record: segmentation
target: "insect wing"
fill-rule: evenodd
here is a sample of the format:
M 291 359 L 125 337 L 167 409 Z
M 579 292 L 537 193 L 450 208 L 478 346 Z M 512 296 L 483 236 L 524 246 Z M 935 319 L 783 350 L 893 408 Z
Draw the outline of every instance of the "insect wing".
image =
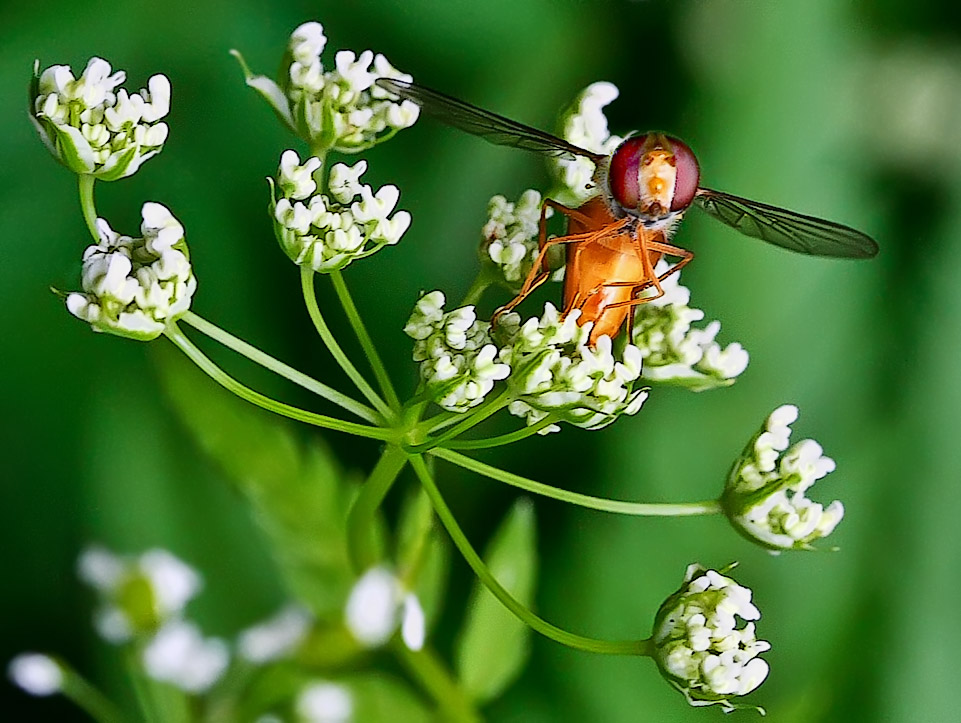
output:
M 875 257 L 879 250 L 876 242 L 868 236 L 852 228 L 840 224 L 717 191 L 702 188 L 698 190 L 694 202 L 714 218 L 748 236 L 756 238 L 789 250 L 809 255 L 840 258 L 865 259 Z
M 441 93 L 408 81 L 380 77 L 376 82 L 382 88 L 393 94 L 417 104 L 426 113 L 449 125 L 482 138 L 494 144 L 514 147 L 550 155 L 563 157 L 584 156 L 596 162 L 606 159 L 605 155 L 595 153 L 569 143 L 550 134 L 511 120 Z

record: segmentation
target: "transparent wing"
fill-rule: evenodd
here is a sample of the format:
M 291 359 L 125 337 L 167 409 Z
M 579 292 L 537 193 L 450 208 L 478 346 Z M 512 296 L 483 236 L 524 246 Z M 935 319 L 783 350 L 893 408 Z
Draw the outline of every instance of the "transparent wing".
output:
M 698 190 L 694 202 L 710 215 L 744 234 L 795 252 L 826 257 L 863 259 L 875 257 L 878 252 L 878 244 L 868 236 L 852 228 L 840 224 L 717 191 L 702 188 Z
M 408 81 L 380 77 L 376 82 L 379 86 L 393 94 L 416 103 L 426 113 L 449 125 L 477 136 L 495 144 L 519 148 L 556 156 L 584 156 L 596 162 L 606 159 L 606 155 L 598 154 L 571 144 L 550 134 L 511 120 L 441 93 Z

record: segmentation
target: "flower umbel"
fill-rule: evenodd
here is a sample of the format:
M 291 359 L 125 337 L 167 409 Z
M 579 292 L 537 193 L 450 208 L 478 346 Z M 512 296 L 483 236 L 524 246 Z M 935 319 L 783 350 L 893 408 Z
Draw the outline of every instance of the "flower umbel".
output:
M 134 174 L 143 162 L 159 153 L 168 135 L 168 126 L 159 120 L 169 113 L 171 88 L 166 76 L 158 74 L 149 79 L 147 89 L 131 94 L 117 87 L 126 80 L 123 70 L 112 73 L 110 63 L 94 56 L 79 78 L 75 78 L 69 66 L 53 65 L 39 73 L 39 62 L 35 64 L 32 97 L 31 118 L 43 141 L 55 158 L 75 173 L 91 175 L 102 180 L 115 180 Z
M 301 165 L 295 151 L 289 150 L 282 155 L 277 186 L 282 196 L 276 199 L 272 193 L 271 208 L 275 233 L 285 253 L 297 264 L 324 273 L 344 268 L 354 260 L 372 255 L 385 246 L 396 244 L 410 225 L 411 217 L 407 211 L 393 212 L 400 195 L 397 187 L 389 184 L 374 192 L 370 186 L 360 183 L 360 177 L 367 169 L 367 161 L 361 160 L 352 167 L 341 164 L 334 164 L 330 177 L 330 195 L 316 193 L 317 186 L 311 175 L 322 165 L 318 158 L 309 158 Z
M 721 501 L 726 514 L 737 529 L 748 538 L 774 551 L 790 549 L 812 549 L 812 543 L 830 534 L 844 516 L 843 504 L 837 499 L 825 507 L 806 498 L 805 493 L 814 483 L 836 469 L 834 461 L 823 455 L 821 446 L 811 438 L 801 441 L 788 448 L 791 431 L 790 426 L 798 417 L 798 408 L 792 405 L 783 405 L 775 410 L 749 442 L 731 470 Z
M 538 237 L 542 198 L 538 191 L 528 188 L 516 203 L 508 202 L 504 196 L 493 196 L 488 205 L 488 220 L 482 230 L 482 240 L 480 250 L 482 261 L 493 265 L 509 287 L 516 290 L 527 277 L 538 254 Z M 548 219 L 554 212 L 549 207 L 546 215 Z
M 732 710 L 731 697 L 745 695 L 758 687 L 767 676 L 770 667 L 758 655 L 770 649 L 770 644 L 756 639 L 754 621 L 760 618 L 760 611 L 751 603 L 752 591 L 720 573 L 694 564 L 688 567 L 682 587 L 664 602 L 656 615 L 652 637 L 657 665 L 666 679 L 678 688 L 693 706 L 719 704 L 726 710 Z
M 66 298 L 66 306 L 71 313 L 90 324 L 94 331 L 108 332 L 136 340 L 151 340 L 160 335 L 168 323 L 179 318 L 188 311 L 197 283 L 190 264 L 183 227 L 165 206 L 148 202 L 142 208 L 141 237 L 124 236 L 112 230 L 105 219 L 97 219 L 100 242 L 86 249 L 83 256 L 82 279 L 83 292 L 69 293 Z

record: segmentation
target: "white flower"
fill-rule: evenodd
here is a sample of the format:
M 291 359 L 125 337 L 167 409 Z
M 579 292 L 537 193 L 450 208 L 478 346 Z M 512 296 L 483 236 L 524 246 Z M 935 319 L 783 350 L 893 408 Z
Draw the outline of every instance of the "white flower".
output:
M 422 608 L 415 594 L 406 590 L 395 574 L 387 568 L 379 566 L 370 569 L 359 579 L 350 592 L 345 611 L 345 622 L 348 629 L 356 640 L 366 647 L 375 647 L 385 644 L 401 626 L 402 640 L 412 650 L 419 650 L 423 645 L 425 637 L 425 620 Z
M 691 324 L 704 318 L 704 311 L 689 307 L 690 291 L 679 283 L 680 273 L 676 273 L 661 282 L 665 294 L 635 308 L 633 339 L 644 359 L 643 378 L 655 382 L 682 386 L 698 391 L 729 385 L 745 370 L 748 362 L 748 353 L 736 342 L 723 348 L 714 340 L 720 329 L 720 322 L 712 321 L 703 329 L 694 328 Z M 671 267 L 662 259 L 655 267 L 655 273 L 661 275 Z
M 102 547 L 94 546 L 84 551 L 78 560 L 78 575 L 101 595 L 101 604 L 95 616 L 97 630 L 108 641 L 117 643 L 129 640 L 133 635 L 152 631 L 166 621 L 180 616 L 188 602 L 199 592 L 202 582 L 198 572 L 168 552 L 160 549 L 151 550 L 136 558 L 128 558 L 117 556 Z
M 264 663 L 285 657 L 295 650 L 306 637 L 310 629 L 312 618 L 306 610 L 298 606 L 291 605 L 280 610 L 276 615 L 264 622 L 242 632 L 238 641 L 238 651 L 243 658 L 256 663 Z
M 751 603 L 752 592 L 728 577 L 695 564 L 688 567 L 682 587 L 662 604 L 656 616 L 651 640 L 655 647 L 655 659 L 663 675 L 683 693 L 692 705 L 720 704 L 726 711 L 735 709 L 729 697 L 745 695 L 758 687 L 768 675 L 768 664 L 757 655 L 770 649 L 770 643 L 757 640 L 753 621 L 760 619 L 760 611 Z
M 636 414 L 648 396 L 647 388 L 634 388 L 641 375 L 642 361 L 640 350 L 628 343 L 619 355 L 615 357 L 610 337 L 601 336 L 593 348 L 588 344 L 592 324 L 578 325 L 580 312 L 576 309 L 564 317 L 548 302 L 542 317 L 528 319 L 522 323 L 517 313 L 506 314 L 499 322 L 494 336 L 501 346 L 498 359 L 512 368 L 508 382 L 516 398 L 507 408 L 512 414 L 526 418 L 528 425 L 538 424 L 549 416 L 586 429 L 599 429 L 611 423 L 621 414 Z M 559 430 L 552 424 L 541 430 L 541 434 Z
M 395 132 L 414 124 L 419 114 L 419 106 L 409 101 L 397 99 L 375 84 L 378 78 L 412 79 L 409 75 L 401 74 L 380 54 L 367 50 L 358 55 L 352 51 L 344 50 L 335 53 L 333 69 L 325 71 L 320 58 L 326 44 L 322 26 L 317 22 L 303 24 L 294 31 L 289 44 L 292 61 L 279 85 L 265 76 L 255 76 L 249 71 L 240 55 L 234 51 L 244 70 L 248 84 L 262 94 L 288 126 L 314 148 L 352 153 L 364 150 L 391 137 Z
M 508 284 L 517 289 L 528 275 L 538 254 L 538 237 L 542 198 L 538 191 L 530 189 L 523 193 L 517 203 L 509 203 L 504 196 L 494 196 L 488 204 L 488 220 L 482 230 L 481 254 L 495 266 Z M 547 208 L 547 218 L 553 214 L 552 209 Z
M 595 82 L 580 93 L 561 117 L 561 136 L 572 144 L 600 154 L 611 154 L 624 139 L 610 134 L 603 108 L 618 97 L 619 92 L 616 86 L 608 82 Z M 556 194 L 556 200 L 571 206 L 578 206 L 597 193 L 595 164 L 587 158 L 579 156 L 570 158 L 560 157 L 551 159 L 550 166 L 553 174 L 562 187 L 561 193 Z
M 123 89 L 115 90 L 126 79 L 123 70 L 111 74 L 110 64 L 99 58 L 92 58 L 80 78 L 75 78 L 69 66 L 51 66 L 40 73 L 38 63 L 34 70 L 32 120 L 46 146 L 59 161 L 76 173 L 92 175 L 101 180 L 114 180 L 134 174 L 142 163 L 160 152 L 169 132 L 166 124 L 158 121 L 170 112 L 170 82 L 164 75 L 155 75 L 148 80 L 148 89 L 132 94 Z
M 283 197 L 271 199 L 275 233 L 284 251 L 296 264 L 307 266 L 318 272 L 328 272 L 341 269 L 357 259 L 371 255 L 385 246 L 396 244 L 410 225 L 411 217 L 407 211 L 393 211 L 400 196 L 397 187 L 389 184 L 375 191 L 369 186 L 361 183 L 360 177 L 367 169 L 367 162 L 362 160 L 352 167 L 337 163 L 331 168 L 330 183 L 331 197 L 315 193 L 316 185 L 309 175 L 321 165 L 319 159 L 311 158 L 301 165 L 296 152 L 289 150 L 282 155 L 278 187 Z
M 344 686 L 328 682 L 316 682 L 305 687 L 298 696 L 295 706 L 297 714 L 304 723 L 347 723 L 353 719 L 353 698 L 349 690 Z
M 722 500 L 726 514 L 738 530 L 750 539 L 774 551 L 789 549 L 812 549 L 812 543 L 830 534 L 844 516 L 843 504 L 837 499 L 825 507 L 806 498 L 805 493 L 812 485 L 835 469 L 835 462 L 822 454 L 822 449 L 815 441 L 807 439 L 788 447 L 791 432 L 790 425 L 797 419 L 798 411 L 794 405 L 782 405 L 770 415 L 761 429 L 750 440 L 730 473 Z
M 11 660 L 8 666 L 8 676 L 13 683 L 31 695 L 40 697 L 47 696 L 60 692 L 63 685 L 63 673 L 59 664 L 49 656 L 36 653 L 25 653 L 17 656 Z
M 142 209 L 141 237 L 135 238 L 116 233 L 103 218 L 96 221 L 101 242 L 87 248 L 83 255 L 82 278 L 83 291 L 67 294 L 66 307 L 74 315 L 90 324 L 95 331 L 106 332 L 139 340 L 151 340 L 160 335 L 168 322 L 176 320 L 188 311 L 197 283 L 190 264 L 182 226 L 163 205 L 147 202 Z
M 450 411 L 463 412 L 481 403 L 497 381 L 506 378 L 510 371 L 510 365 L 496 361 L 498 350 L 491 340 L 489 323 L 477 320 L 473 305 L 444 313 L 445 296 L 438 290 L 420 297 L 404 331 L 414 339 L 413 360 L 420 363 L 420 374 L 428 392 L 437 404 Z
M 143 665 L 148 675 L 157 680 L 170 683 L 187 692 L 200 693 L 210 688 L 220 677 L 229 663 L 229 653 L 225 642 L 218 639 L 205 639 L 195 624 L 181 620 L 174 620 L 167 623 L 160 629 L 143 650 Z

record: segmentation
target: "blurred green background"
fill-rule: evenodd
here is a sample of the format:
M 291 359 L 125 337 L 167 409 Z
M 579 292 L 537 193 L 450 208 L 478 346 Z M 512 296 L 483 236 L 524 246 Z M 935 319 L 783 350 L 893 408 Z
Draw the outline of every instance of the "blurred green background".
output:
M 542 570 L 537 609 L 551 621 L 597 638 L 646 636 L 653 613 L 693 560 L 717 567 L 735 559 L 763 614 L 758 633 L 773 643 L 770 678 L 753 698 L 776 721 L 956 721 L 953 695 L 961 640 L 959 564 L 961 357 L 961 30 L 954 4 L 939 0 L 733 2 L 558 2 L 554 1 L 271 3 L 169 1 L 154 4 L 53 2 L 2 6 L 0 153 L 2 408 L 2 661 L 23 649 L 54 650 L 109 687 L 109 651 L 90 632 L 90 599 L 74 577 L 74 557 L 91 540 L 130 552 L 161 544 L 207 573 L 207 588 L 195 607 L 208 632 L 226 635 L 270 612 L 282 597 L 279 582 L 259 532 L 215 465 L 198 452 L 161 393 L 154 368 L 158 347 L 96 335 L 66 313 L 47 287 L 76 288 L 85 234 L 72 176 L 48 158 L 27 121 L 24 100 L 33 58 L 80 68 L 95 54 L 128 72 L 128 88 L 161 71 L 173 81 L 171 136 L 163 153 L 130 180 L 98 187 L 98 210 L 122 231 L 136 230 L 143 200 L 161 200 L 184 222 L 199 283 L 195 311 L 321 379 L 342 381 L 309 327 L 295 270 L 276 246 L 265 213 L 267 176 L 291 140 L 243 80 L 229 48 L 241 49 L 254 70 L 273 74 L 291 29 L 312 18 L 325 24 L 329 50 L 374 48 L 420 81 L 537 126 L 552 128 L 558 110 L 590 81 L 610 79 L 622 92 L 608 112 L 612 130 L 669 128 L 699 152 L 704 184 L 854 225 L 876 237 L 883 251 L 873 263 L 844 263 L 800 257 L 754 242 L 692 212 L 676 239 L 698 255 L 684 275 L 696 305 L 723 322 L 721 342 L 740 341 L 751 353 L 751 366 L 733 388 L 702 394 L 656 389 L 641 414 L 598 434 L 570 430 L 483 457 L 520 474 L 593 494 L 648 501 L 696 500 L 716 495 L 731 460 L 766 414 L 786 401 L 802 408 L 795 434 L 815 437 L 839 466 L 813 497 L 843 500 L 848 514 L 833 539 L 842 552 L 771 556 L 741 540 L 721 519 L 629 520 L 538 500 Z M 402 326 L 420 290 L 441 287 L 454 299 L 464 293 L 476 268 L 475 248 L 489 196 L 548 186 L 544 164 L 537 156 L 492 146 L 426 121 L 368 154 L 373 182 L 396 182 L 415 221 L 403 243 L 349 269 L 346 277 L 396 377 L 410 390 L 415 374 Z M 719 711 L 689 709 L 647 661 L 590 656 L 538 639 L 526 674 L 488 713 L 496 721 L 677 721 L 717 719 Z M 471 538 L 481 544 L 514 495 L 497 484 L 441 465 L 440 478 Z M 4 684 L 0 707 L 6 720 L 83 720 L 61 700 L 31 700 Z M 314 402 L 225 354 L 215 356 L 262 390 L 302 405 Z M 376 448 L 333 434 L 327 438 L 345 466 L 363 471 Z M 471 578 L 458 560 L 448 616 L 454 625 Z

